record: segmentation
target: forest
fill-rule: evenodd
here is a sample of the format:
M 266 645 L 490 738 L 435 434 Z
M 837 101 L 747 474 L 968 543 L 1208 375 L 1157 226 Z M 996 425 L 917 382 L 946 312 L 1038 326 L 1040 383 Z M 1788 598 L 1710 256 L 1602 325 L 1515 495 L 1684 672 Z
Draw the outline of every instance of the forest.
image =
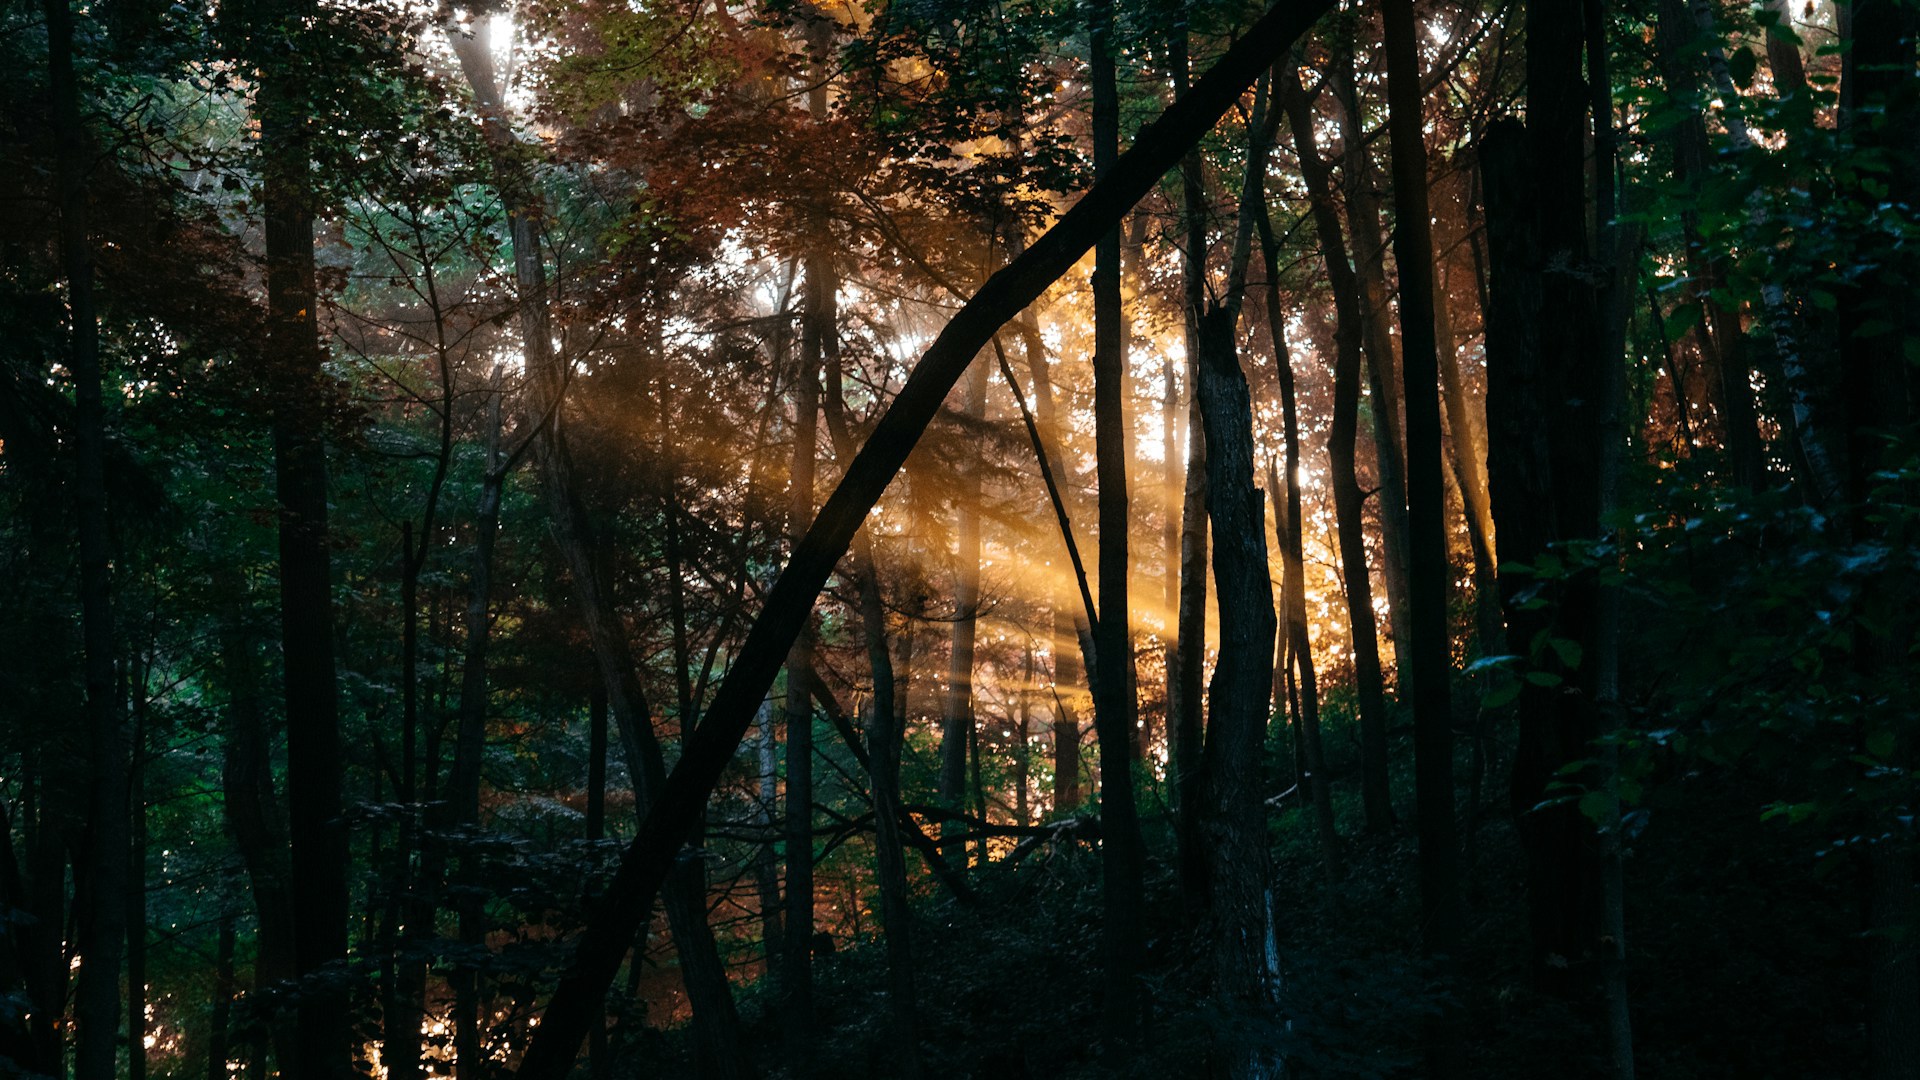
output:
M 0 12 L 0 539 L 0 1076 L 127 1080 L 1337 1078 L 1920 1080 L 1920 705 L 1920 0 L 18 0 Z

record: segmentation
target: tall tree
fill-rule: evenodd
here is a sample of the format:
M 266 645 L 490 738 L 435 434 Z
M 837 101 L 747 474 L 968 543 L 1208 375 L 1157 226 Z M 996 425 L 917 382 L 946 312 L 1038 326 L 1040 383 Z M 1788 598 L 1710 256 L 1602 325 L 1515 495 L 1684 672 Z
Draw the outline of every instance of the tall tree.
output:
M 77 950 L 83 961 L 77 981 L 74 1004 L 77 1041 L 74 1065 L 78 1080 L 107 1080 L 115 1075 L 120 1009 L 119 985 L 127 932 L 128 843 L 127 746 L 122 702 L 115 686 L 115 656 L 105 466 L 106 423 L 99 332 L 94 295 L 92 240 L 88 219 L 90 158 L 75 63 L 73 14 L 67 0 L 45 0 L 51 96 L 59 140 L 57 175 L 60 192 L 59 258 L 67 287 L 68 365 L 74 386 L 73 435 L 75 459 L 74 491 L 79 544 L 80 590 L 90 794 L 84 848 L 76 863 Z
M 1131 683 L 1120 674 L 1131 649 L 1129 511 L 1126 455 L 1124 342 L 1120 317 L 1121 232 L 1118 215 L 1094 239 L 1095 348 L 1094 353 L 1096 466 L 1099 535 L 1098 602 L 1104 615 L 1094 628 L 1099 676 L 1094 680 L 1095 720 L 1100 756 L 1100 808 L 1102 821 L 1103 943 L 1106 971 L 1103 1006 L 1103 1038 L 1116 1052 L 1139 1037 L 1143 995 L 1138 981 L 1143 957 L 1144 856 L 1135 800 L 1131 749 L 1138 706 Z M 1089 38 L 1094 126 L 1095 183 L 1114 174 L 1119 157 L 1119 106 L 1114 63 L 1114 6 L 1103 1 L 1092 8 Z

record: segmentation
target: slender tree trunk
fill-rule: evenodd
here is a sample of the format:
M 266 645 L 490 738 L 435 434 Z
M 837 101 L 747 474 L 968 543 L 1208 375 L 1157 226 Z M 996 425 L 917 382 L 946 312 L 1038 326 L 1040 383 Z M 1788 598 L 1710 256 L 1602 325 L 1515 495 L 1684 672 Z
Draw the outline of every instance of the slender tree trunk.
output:
M 146 672 L 142 666 L 141 676 L 132 683 L 134 725 L 129 784 L 129 800 L 131 815 L 127 899 L 127 1030 L 128 1080 L 146 1080 L 148 1073 L 147 1048 L 147 900 L 146 877 L 149 838 L 145 786 L 144 747 L 147 741 Z
M 466 632 L 459 714 L 449 795 L 453 825 L 477 828 L 488 709 L 488 653 L 491 629 L 490 610 L 491 575 L 504 481 L 500 450 L 501 409 L 499 375 L 496 370 L 489 398 L 489 420 L 481 487 L 474 518 L 475 542 L 465 618 Z M 450 976 L 455 996 L 454 1012 L 456 1056 L 462 1080 L 486 1075 L 478 970 L 469 964 L 457 967 Z M 461 941 L 475 956 L 485 948 L 483 913 L 478 893 L 469 887 L 457 905 Z
M 1079 750 L 1080 724 L 1070 699 L 1094 665 L 1093 630 L 1083 606 L 1074 602 L 1073 588 L 1063 581 L 1055 587 L 1051 604 L 1052 629 L 1050 643 L 1053 667 L 1053 713 L 1054 769 L 1053 806 L 1056 813 L 1076 808 L 1081 803 Z M 1072 499 L 1075 488 L 1052 387 L 1046 351 L 1036 322 L 1029 311 L 1020 321 L 1020 333 L 1025 360 L 1034 385 L 1036 421 L 1045 447 L 1050 447 L 1060 468 L 1061 498 Z
M 1391 795 L 1380 763 L 1386 761 L 1387 715 L 1363 528 L 1364 496 L 1359 484 L 1356 459 L 1362 326 L 1359 283 L 1347 256 L 1326 167 L 1315 149 L 1312 110 L 1296 70 L 1281 71 L 1280 96 L 1309 198 L 1332 293 L 1336 318 L 1333 347 L 1327 350 L 1324 340 L 1316 341 L 1316 351 L 1325 356 L 1331 352 L 1334 365 L 1333 411 L 1328 436 L 1330 479 L 1335 504 L 1338 541 L 1348 609 L 1363 744 L 1375 746 L 1369 757 L 1377 766 L 1363 771 L 1362 793 L 1366 816 L 1376 831 L 1391 827 Z M 1308 743 L 1309 768 L 1319 776 L 1317 724 L 1302 729 Z M 1309 331 L 1323 340 L 1325 330 L 1309 321 Z
M 1717 399 L 1722 443 L 1736 483 L 1749 489 L 1757 487 L 1764 476 L 1764 460 L 1758 435 L 1745 338 L 1738 312 L 1729 308 L 1721 297 L 1726 284 L 1724 267 L 1707 252 L 1696 207 L 1690 199 L 1681 212 L 1690 294 L 1702 306 L 1703 320 L 1695 335 Z M 1669 93 L 1686 104 L 1685 118 L 1674 126 L 1673 177 L 1682 190 L 1697 193 L 1708 176 L 1710 148 L 1705 117 L 1697 103 L 1701 90 L 1700 54 L 1695 46 L 1701 30 L 1687 0 L 1659 0 L 1655 37 L 1656 57 Z
M 957 809 L 967 803 L 967 752 L 975 737 L 973 678 L 980 597 L 982 544 L 980 514 L 981 484 L 980 467 L 967 467 L 957 482 L 954 498 L 957 518 L 955 561 L 954 618 L 951 628 L 948 676 L 942 707 L 939 794 L 942 804 Z M 962 413 L 974 421 L 983 421 L 989 368 L 977 360 L 967 375 Z M 943 852 L 951 854 L 955 849 L 943 844 Z
M 1617 538 L 1611 523 L 1620 506 L 1619 488 L 1628 438 L 1625 351 L 1627 317 L 1632 303 L 1636 243 L 1617 221 L 1620 200 L 1615 183 L 1617 147 L 1604 0 L 1584 0 L 1585 41 L 1589 71 L 1588 87 L 1594 135 L 1595 218 L 1598 228 L 1598 266 L 1605 276 L 1596 299 L 1602 332 L 1599 360 L 1602 404 L 1597 426 L 1598 519 L 1609 538 Z M 1618 745 L 1604 738 L 1620 728 L 1623 712 L 1620 689 L 1621 590 L 1604 580 L 1597 587 L 1594 616 L 1593 688 L 1598 731 L 1601 736 L 1599 786 L 1605 805 L 1600 831 L 1600 897 L 1599 960 L 1607 1044 L 1612 1080 L 1633 1080 L 1636 1074 L 1627 979 L 1624 866 Z
M 1096 466 L 1099 506 L 1098 601 L 1105 615 L 1095 626 L 1096 656 L 1109 677 L 1094 679 L 1096 731 L 1100 755 L 1105 982 L 1103 1002 L 1103 1041 L 1116 1055 L 1139 1038 L 1144 1017 L 1139 975 L 1143 959 L 1144 911 L 1143 889 L 1144 853 L 1137 817 L 1130 750 L 1138 704 L 1127 679 L 1118 677 L 1131 644 L 1129 528 L 1124 398 L 1126 378 L 1120 320 L 1120 222 L 1118 213 L 1094 237 L 1095 348 L 1094 353 Z M 1100 0 L 1092 10 L 1090 30 L 1096 182 L 1111 175 L 1118 166 L 1119 121 L 1112 38 L 1113 10 L 1110 0 Z
M 1130 150 L 1114 159 L 1108 172 L 1022 255 L 994 274 L 955 314 L 920 359 L 775 582 L 673 775 L 642 822 L 601 904 L 596 906 L 522 1061 L 519 1080 L 559 1080 L 570 1070 L 590 1023 L 590 1008 L 619 967 L 618 945 L 630 939 L 647 905 L 667 879 L 674 856 L 732 758 L 788 649 L 808 621 L 813 604 L 857 531 L 969 364 L 1004 325 L 1084 256 L 1252 83 L 1329 7 L 1325 0 L 1285 0 L 1253 22 L 1188 94 L 1137 133 Z M 1103 786 L 1103 865 L 1117 871 L 1108 881 L 1132 892 L 1131 923 L 1113 919 L 1115 891 L 1108 891 L 1108 935 L 1139 925 L 1138 824 L 1129 789 L 1123 802 L 1110 783 Z M 1102 495 L 1101 532 L 1106 537 L 1125 536 L 1125 463 L 1111 458 L 1119 444 L 1119 383 L 1096 378 L 1096 415 L 1105 419 Z M 1121 950 L 1119 990 L 1110 994 L 1108 1030 L 1126 1041 L 1120 1020 L 1137 1030 L 1139 936 L 1110 941 Z M 1126 590 L 1125 562 L 1110 543 L 1102 546 L 1102 604 L 1109 604 Z M 1102 734 L 1114 736 L 1114 710 L 1096 711 Z M 1114 622 L 1101 621 L 1099 633 L 1126 635 Z M 1113 698 L 1115 679 L 1096 684 L 1104 698 Z M 1095 19 L 1103 50 L 1110 21 Z M 1114 855 L 1130 848 L 1137 858 L 1130 866 Z M 1118 586 L 1109 591 L 1109 571 L 1117 571 Z M 1117 784 L 1131 788 L 1129 772 Z
M 1345 156 L 1347 218 L 1358 285 L 1358 308 L 1370 399 L 1368 405 L 1378 478 L 1377 506 L 1381 529 L 1383 582 L 1387 592 L 1398 696 L 1403 701 L 1412 701 L 1412 633 L 1405 440 L 1401 428 L 1401 388 L 1397 379 L 1392 330 L 1393 313 L 1385 265 L 1386 246 L 1381 241 L 1381 210 L 1375 190 L 1376 171 L 1368 149 L 1350 47 L 1344 47 L 1336 57 L 1331 81 L 1341 105 L 1340 117 Z M 1367 752 L 1366 734 L 1363 729 L 1363 784 L 1383 785 L 1387 767 L 1382 740 L 1377 758 Z M 1377 832 L 1391 822 L 1369 817 L 1369 828 Z
M 1322 757 L 1318 688 L 1306 611 L 1299 424 L 1295 382 L 1279 294 L 1279 247 L 1268 217 L 1264 190 L 1260 191 L 1260 241 L 1267 275 L 1265 306 L 1282 409 L 1286 465 L 1284 487 L 1269 461 L 1269 495 L 1276 505 L 1276 538 L 1282 548 L 1284 628 L 1280 635 L 1284 640 L 1283 651 L 1298 674 L 1293 695 L 1276 692 L 1276 705 L 1284 707 L 1289 696 L 1297 698 L 1296 722 L 1302 759 L 1295 769 L 1312 805 L 1323 858 L 1330 879 L 1339 864 L 1339 839 Z
M 114 643 L 104 458 L 106 427 L 89 221 L 89 155 L 74 64 L 73 17 L 67 0 L 46 0 L 44 5 L 49 51 L 49 89 L 60 137 L 58 168 L 61 268 L 66 281 L 70 339 L 66 360 L 75 388 L 73 427 L 87 738 L 91 775 L 86 840 L 76 871 L 77 950 L 83 958 L 74 999 L 75 1075 L 81 1080 L 108 1080 L 115 1075 L 121 965 L 126 937 L 128 842 L 126 725 L 114 684 Z
M 230 1060 L 229 1035 L 231 1026 L 232 1004 L 237 992 L 234 958 L 236 939 L 233 914 L 225 911 L 220 918 L 217 938 L 213 1000 L 206 1042 L 207 1080 L 231 1080 L 228 1065 Z
M 912 916 L 904 851 L 900 780 L 904 724 L 894 710 L 895 676 L 887 629 L 886 607 L 880 583 L 872 536 L 864 532 L 855 542 L 852 558 L 872 687 L 869 701 L 867 766 L 875 821 L 876 872 L 887 961 L 889 1018 L 893 1030 L 888 1041 L 894 1073 L 906 1080 L 917 1080 L 923 1073 L 919 1036 L 918 996 L 912 950 Z M 845 463 L 850 463 L 855 450 L 844 417 L 838 356 L 829 374 L 823 413 L 836 454 Z M 850 749 L 858 750 L 857 740 L 850 740 Z
M 813 940 L 812 738 L 812 641 L 810 632 L 796 639 L 787 661 L 785 829 L 786 849 L 783 953 L 780 974 L 788 1067 L 797 1078 L 809 1075 L 812 1032 L 811 964 Z M 789 529 L 796 544 L 814 513 L 813 494 L 821 370 L 828 339 L 836 335 L 835 297 L 837 288 L 827 255 L 814 253 L 805 261 L 806 287 L 799 369 L 794 382 L 794 442 L 790 484 Z
M 1199 805 L 1204 740 L 1202 692 L 1206 652 L 1207 537 L 1205 438 L 1195 386 L 1200 345 L 1199 326 L 1205 310 L 1207 266 L 1207 205 L 1202 164 L 1197 151 L 1189 153 L 1181 162 L 1181 214 L 1184 237 L 1182 256 L 1183 306 L 1189 393 L 1185 418 L 1187 441 L 1179 549 L 1179 583 L 1174 646 L 1168 671 L 1168 720 L 1173 802 L 1182 819 L 1179 863 L 1182 885 L 1190 892 L 1201 887 L 1203 862 L 1188 807 Z M 1171 37 L 1169 55 L 1176 100 L 1189 90 L 1188 31 L 1183 23 Z
M 1460 365 L 1445 258 L 1436 259 L 1433 301 L 1436 343 L 1446 425 L 1452 446 L 1451 463 L 1461 497 L 1465 525 L 1474 561 L 1475 614 L 1480 651 L 1484 657 L 1505 654 L 1505 637 L 1500 612 L 1493 524 L 1486 484 L 1484 445 Z M 1439 231 L 1434 244 L 1443 252 L 1451 247 L 1453 214 L 1443 213 L 1436 216 Z

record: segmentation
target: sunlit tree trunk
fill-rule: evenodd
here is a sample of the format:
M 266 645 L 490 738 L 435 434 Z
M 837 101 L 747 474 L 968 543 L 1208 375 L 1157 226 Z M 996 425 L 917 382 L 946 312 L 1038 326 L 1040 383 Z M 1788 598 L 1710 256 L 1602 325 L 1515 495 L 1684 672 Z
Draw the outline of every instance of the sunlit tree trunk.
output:
M 1192 390 L 1200 346 L 1198 325 L 1205 311 L 1207 262 L 1207 205 L 1204 171 L 1198 152 L 1192 152 L 1181 163 L 1182 274 L 1186 369 L 1190 379 L 1183 427 L 1187 436 L 1185 471 L 1180 513 L 1179 578 L 1174 644 L 1167 673 L 1170 764 L 1174 807 L 1184 817 L 1199 795 L 1204 737 L 1202 692 L 1206 651 L 1207 539 L 1205 440 L 1198 398 Z M 1187 28 L 1182 23 L 1169 41 L 1169 61 L 1176 100 L 1187 92 L 1190 79 Z M 1182 842 L 1180 857 L 1181 879 L 1186 887 L 1197 886 L 1203 871 L 1199 852 L 1192 842 Z M 1191 829 L 1183 825 L 1183 835 L 1191 837 Z
M 954 497 L 957 521 L 954 566 L 954 620 L 950 628 L 950 647 L 947 680 L 942 702 L 939 795 L 942 805 L 957 809 L 967 804 L 967 753 L 976 736 L 973 683 L 980 593 L 982 545 L 980 511 L 982 489 L 979 465 L 968 465 L 957 480 Z M 975 422 L 984 418 L 988 368 L 983 362 L 975 361 L 966 378 L 962 413 Z M 950 856 L 958 851 L 943 844 Z M 957 831 L 965 831 L 965 825 L 955 824 Z
M 1103 1024 L 1104 1042 L 1116 1052 L 1140 1039 L 1143 1014 L 1139 976 L 1144 950 L 1143 847 L 1137 818 L 1131 756 L 1138 705 L 1129 682 L 1117 674 L 1130 647 L 1129 556 L 1130 509 L 1128 500 L 1124 397 L 1126 378 L 1120 311 L 1120 219 L 1118 214 L 1094 236 L 1095 349 L 1094 353 L 1096 466 L 1099 507 L 1098 603 L 1105 614 L 1095 626 L 1096 654 L 1107 677 L 1094 679 L 1096 730 L 1100 755 L 1105 974 Z M 1113 7 L 1110 0 L 1100 0 L 1092 10 L 1090 29 L 1096 183 L 1117 168 L 1119 131 L 1118 100 L 1114 66 Z

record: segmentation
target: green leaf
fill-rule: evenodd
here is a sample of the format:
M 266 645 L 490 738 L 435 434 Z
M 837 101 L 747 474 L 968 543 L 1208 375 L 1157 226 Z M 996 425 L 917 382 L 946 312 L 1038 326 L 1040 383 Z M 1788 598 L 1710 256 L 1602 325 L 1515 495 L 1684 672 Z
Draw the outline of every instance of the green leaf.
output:
M 1533 685 L 1549 688 L 1560 686 L 1564 681 L 1559 675 L 1543 671 L 1532 671 L 1527 673 L 1526 680 Z
M 1482 707 L 1488 709 L 1496 709 L 1504 707 L 1517 699 L 1522 686 L 1516 681 L 1509 681 L 1489 691 L 1482 699 Z
M 1569 639 L 1552 637 L 1547 640 L 1548 645 L 1564 666 L 1571 669 L 1579 667 L 1583 656 L 1582 646 L 1576 641 Z
M 1613 802 L 1604 791 L 1589 791 L 1580 798 L 1578 806 L 1582 814 L 1597 825 L 1608 825 L 1614 808 Z

